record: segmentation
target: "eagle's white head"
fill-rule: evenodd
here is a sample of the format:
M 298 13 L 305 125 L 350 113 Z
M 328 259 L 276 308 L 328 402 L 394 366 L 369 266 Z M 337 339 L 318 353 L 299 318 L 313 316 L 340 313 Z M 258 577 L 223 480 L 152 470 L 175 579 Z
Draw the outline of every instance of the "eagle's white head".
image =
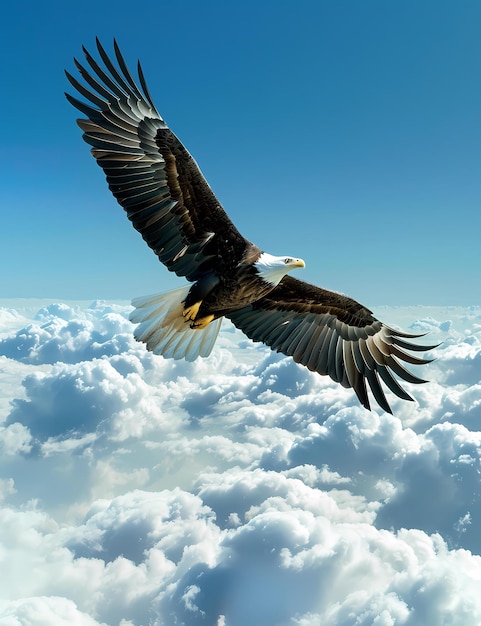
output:
M 267 253 L 263 252 L 254 264 L 254 266 L 259 274 L 265 281 L 271 283 L 274 287 L 280 282 L 285 275 L 294 269 L 305 267 L 305 263 L 302 259 L 285 256 L 274 256 Z

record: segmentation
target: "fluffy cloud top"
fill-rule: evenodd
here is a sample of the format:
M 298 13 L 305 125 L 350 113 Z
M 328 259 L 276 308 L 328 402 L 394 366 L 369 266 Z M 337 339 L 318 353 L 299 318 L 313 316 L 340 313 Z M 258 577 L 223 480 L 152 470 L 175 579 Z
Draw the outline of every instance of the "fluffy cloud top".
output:
M 190 363 L 169 361 L 151 355 L 133 341 L 127 307 L 97 303 L 88 308 L 59 303 L 43 307 L 33 316 L 16 309 L 0 308 L 3 330 L 0 336 L 0 558 L 2 571 L 9 572 L 0 589 L 0 625 L 59 626 L 63 624 L 125 626 L 165 625 L 270 626 L 437 626 L 441 624 L 477 626 L 481 623 L 481 541 L 477 530 L 481 523 L 481 309 L 387 311 L 401 323 L 411 314 L 412 330 L 429 330 L 434 340 L 443 340 L 435 362 L 422 371 L 432 382 L 412 390 L 419 404 L 393 400 L 394 416 L 363 410 L 352 393 L 245 339 L 227 324 L 211 358 Z

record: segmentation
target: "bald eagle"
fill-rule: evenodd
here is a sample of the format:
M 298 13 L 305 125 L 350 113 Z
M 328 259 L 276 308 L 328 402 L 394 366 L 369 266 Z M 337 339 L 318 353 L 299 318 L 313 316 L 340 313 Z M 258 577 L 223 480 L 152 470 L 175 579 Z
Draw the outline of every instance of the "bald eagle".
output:
M 401 399 L 413 400 L 392 374 L 411 383 L 425 382 L 408 371 L 401 363 L 422 364 L 430 362 L 404 351 L 426 351 L 436 346 L 421 346 L 409 340 L 422 335 L 408 334 L 391 328 L 375 318 L 367 308 L 346 296 L 311 285 L 290 276 L 291 270 L 304 267 L 304 260 L 289 255 L 275 256 L 263 251 L 241 235 L 220 204 L 194 160 L 155 109 L 139 62 L 138 73 L 141 89 L 133 79 L 115 41 L 114 48 L 117 64 L 113 63 L 97 39 L 97 48 L 103 64 L 99 64 L 83 47 L 89 70 L 73 59 L 84 84 L 66 72 L 69 81 L 85 100 L 66 94 L 67 100 L 87 117 L 77 121 L 96 161 L 105 173 L 109 188 L 139 233 L 165 266 L 191 283 L 172 291 L 134 299 L 131 320 L 136 324 L 135 337 L 154 353 L 168 358 L 193 360 L 211 354 L 223 317 L 227 317 L 252 340 L 265 343 L 272 349 L 292 357 L 294 361 L 353 390 L 364 407 L 370 409 L 366 380 L 380 408 L 392 412 L 380 381 Z

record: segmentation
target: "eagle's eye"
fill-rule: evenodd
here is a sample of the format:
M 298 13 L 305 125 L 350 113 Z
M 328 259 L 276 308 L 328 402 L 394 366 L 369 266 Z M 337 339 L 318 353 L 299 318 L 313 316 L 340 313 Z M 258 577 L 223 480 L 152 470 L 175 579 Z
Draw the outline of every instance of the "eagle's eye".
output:
M 284 261 L 285 263 L 286 264 L 290 264 L 293 260 L 292 258 L 288 257 L 287 258 L 286 257 Z

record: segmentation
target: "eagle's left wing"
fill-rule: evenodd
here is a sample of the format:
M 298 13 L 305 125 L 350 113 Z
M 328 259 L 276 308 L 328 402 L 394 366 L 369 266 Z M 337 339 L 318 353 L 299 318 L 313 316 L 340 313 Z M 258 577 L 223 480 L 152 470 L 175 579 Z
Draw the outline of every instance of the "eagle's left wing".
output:
M 111 191 L 126 213 L 135 228 L 166 267 L 178 275 L 194 281 L 209 273 L 233 271 L 241 258 L 259 255 L 261 251 L 241 235 L 220 204 L 193 158 L 161 117 L 152 100 L 139 63 L 138 71 L 141 88 L 134 81 L 114 40 L 114 48 L 117 65 L 110 59 L 97 39 L 97 46 L 104 68 L 84 49 L 88 68 L 75 61 L 76 66 L 85 84 L 66 71 L 68 79 L 83 100 L 66 93 L 68 101 L 85 115 L 78 123 L 84 132 L 83 138 L 92 148 L 91 152 L 104 172 Z
M 366 380 L 377 402 L 387 412 L 392 412 L 382 387 L 381 380 L 397 396 L 406 400 L 414 400 L 401 386 L 392 373 L 411 383 L 426 382 L 407 370 L 401 363 L 424 364 L 431 361 L 413 356 L 405 351 L 427 351 L 437 346 L 421 346 L 408 340 L 422 335 L 404 333 L 389 327 L 376 319 L 368 309 L 346 296 L 317 287 L 291 277 L 287 275 L 274 290 L 257 302 L 227 315 L 238 328 L 255 341 L 261 341 L 276 351 L 291 356 L 297 362 L 322 375 L 328 375 L 343 386 L 353 388 L 362 405 L 370 409 Z

